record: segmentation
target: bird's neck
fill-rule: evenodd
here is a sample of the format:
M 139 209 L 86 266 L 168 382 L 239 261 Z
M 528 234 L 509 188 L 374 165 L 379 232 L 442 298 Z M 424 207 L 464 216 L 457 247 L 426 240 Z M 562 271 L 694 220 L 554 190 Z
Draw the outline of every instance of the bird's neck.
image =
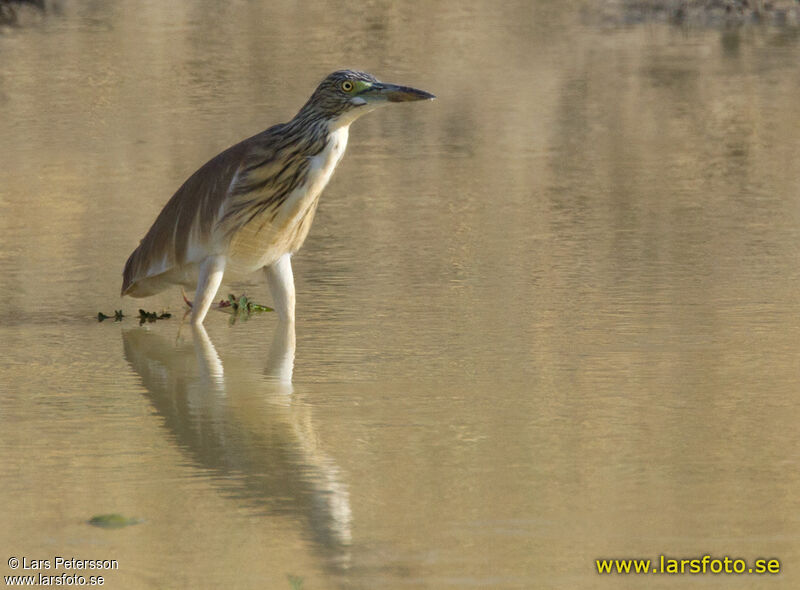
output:
M 312 125 L 328 132 L 333 132 L 343 127 L 349 127 L 354 121 L 370 111 L 374 110 L 375 106 L 367 105 L 362 106 L 345 110 L 338 114 L 334 115 L 315 104 L 310 100 L 297 114 L 289 124 L 290 126 L 301 125 L 308 129 L 307 125 Z
M 330 162 L 334 168 L 343 154 L 347 144 L 349 133 L 349 129 L 352 119 L 345 116 L 332 117 L 315 113 L 305 113 L 301 110 L 295 118 L 284 125 L 283 133 L 286 138 L 295 138 L 286 142 L 294 144 L 308 157 L 315 156 L 319 154 L 324 156 L 324 161 L 330 158 Z
M 291 120 L 284 125 L 283 133 L 288 136 L 294 135 L 310 137 L 312 136 L 317 137 L 327 132 L 328 126 L 328 118 L 324 114 L 306 106 Z
M 343 155 L 346 148 L 349 136 L 349 125 L 341 125 L 337 126 L 330 126 L 327 141 L 327 145 L 336 163 L 340 160 Z

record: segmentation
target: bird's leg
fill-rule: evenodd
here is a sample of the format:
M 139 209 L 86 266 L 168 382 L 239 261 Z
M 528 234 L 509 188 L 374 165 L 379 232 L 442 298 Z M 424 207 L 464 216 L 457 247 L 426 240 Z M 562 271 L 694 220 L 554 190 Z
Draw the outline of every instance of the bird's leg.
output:
M 198 324 L 202 323 L 209 309 L 223 278 L 226 260 L 224 256 L 218 255 L 208 257 L 200 264 L 198 282 L 192 309 L 192 324 Z
M 295 290 L 292 270 L 291 265 L 291 254 L 287 253 L 282 256 L 272 265 L 264 268 L 265 275 L 273 300 L 273 305 L 281 320 L 294 323 L 295 315 Z

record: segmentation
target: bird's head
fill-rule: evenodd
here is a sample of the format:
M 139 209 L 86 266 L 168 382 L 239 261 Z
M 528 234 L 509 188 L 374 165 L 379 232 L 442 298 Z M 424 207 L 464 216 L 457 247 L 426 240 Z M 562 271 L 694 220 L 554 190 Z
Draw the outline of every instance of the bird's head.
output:
M 313 112 L 326 118 L 348 124 L 360 116 L 380 106 L 394 102 L 403 102 L 433 99 L 435 95 L 414 88 L 381 82 L 369 73 L 350 70 L 340 70 L 330 74 L 321 82 L 300 113 Z

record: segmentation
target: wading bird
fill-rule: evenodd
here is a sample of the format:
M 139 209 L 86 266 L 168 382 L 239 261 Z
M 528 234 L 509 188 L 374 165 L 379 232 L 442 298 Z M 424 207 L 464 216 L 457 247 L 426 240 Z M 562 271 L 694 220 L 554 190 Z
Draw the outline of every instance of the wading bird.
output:
M 141 242 L 128 259 L 123 274 L 122 295 L 146 298 L 173 284 L 196 288 L 191 319 L 193 324 L 202 324 L 226 272 L 237 275 L 264 269 L 275 308 L 282 320 L 294 322 L 295 294 L 290 258 L 302 245 L 309 231 L 321 194 L 346 148 L 349 126 L 362 115 L 388 103 L 433 99 L 434 95 L 417 89 L 380 82 L 371 74 L 343 69 L 327 76 L 292 120 L 272 127 L 223 151 L 191 175 L 167 203 Z

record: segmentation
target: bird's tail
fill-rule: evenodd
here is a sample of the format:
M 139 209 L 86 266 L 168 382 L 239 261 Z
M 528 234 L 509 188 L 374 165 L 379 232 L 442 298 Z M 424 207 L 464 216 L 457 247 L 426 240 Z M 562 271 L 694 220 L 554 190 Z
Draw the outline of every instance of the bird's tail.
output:
M 129 291 L 134 287 L 136 274 L 135 269 L 139 266 L 138 261 L 140 254 L 140 247 L 137 247 L 128 258 L 125 265 L 123 273 L 123 280 L 121 290 L 121 295 L 124 296 L 130 294 Z

